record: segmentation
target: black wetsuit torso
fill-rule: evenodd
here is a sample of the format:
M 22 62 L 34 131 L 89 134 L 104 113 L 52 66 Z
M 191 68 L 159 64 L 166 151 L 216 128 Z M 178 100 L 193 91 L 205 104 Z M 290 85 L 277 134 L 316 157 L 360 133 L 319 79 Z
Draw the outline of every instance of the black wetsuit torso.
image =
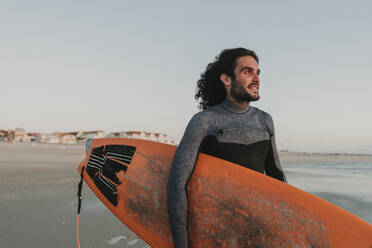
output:
M 240 165 L 268 175 L 282 181 L 287 181 L 281 167 L 275 142 L 274 128 L 272 119 L 270 115 L 254 107 L 240 108 L 226 99 L 223 103 L 198 113 L 192 118 L 187 127 L 173 159 L 170 177 L 168 184 L 168 206 L 169 216 L 173 240 L 175 248 L 188 247 L 187 226 L 187 218 L 188 206 L 186 190 L 186 186 L 194 167 L 199 152 L 206 153 Z
M 200 147 L 200 152 L 201 152 L 220 158 L 240 165 L 264 174 L 265 166 L 265 162 L 268 155 L 272 157 L 272 153 L 269 154 L 269 147 L 270 143 L 269 140 L 265 140 L 261 141 L 248 145 L 232 143 L 224 142 L 218 142 L 215 136 L 207 136 L 202 143 Z

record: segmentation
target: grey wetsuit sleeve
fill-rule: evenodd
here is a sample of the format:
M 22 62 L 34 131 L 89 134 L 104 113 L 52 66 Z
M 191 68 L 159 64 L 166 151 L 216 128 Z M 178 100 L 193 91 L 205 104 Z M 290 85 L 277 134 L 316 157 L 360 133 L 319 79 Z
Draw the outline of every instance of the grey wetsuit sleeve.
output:
M 196 114 L 190 121 L 187 127 L 173 159 L 170 175 L 167 187 L 168 195 L 168 211 L 174 247 L 177 248 L 181 248 L 188 247 L 187 219 L 188 211 L 188 203 L 186 189 L 187 183 L 193 171 L 198 154 L 200 145 L 207 133 L 208 126 L 206 121 L 201 118 L 200 114 Z
M 270 145 L 268 153 L 265 164 L 265 173 L 270 176 L 284 182 L 287 182 L 287 180 L 283 170 L 280 163 L 279 156 L 276 145 L 275 134 L 274 126 L 272 118 L 270 115 L 266 113 L 266 117 L 265 122 L 268 127 L 271 131 L 272 132 L 270 140 Z

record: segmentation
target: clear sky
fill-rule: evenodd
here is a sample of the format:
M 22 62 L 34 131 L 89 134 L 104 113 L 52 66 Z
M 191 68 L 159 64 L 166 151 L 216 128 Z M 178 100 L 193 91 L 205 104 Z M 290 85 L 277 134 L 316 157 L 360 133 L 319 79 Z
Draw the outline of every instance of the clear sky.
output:
M 282 149 L 313 152 L 372 152 L 372 82 L 371 77 L 372 45 L 372 4 L 367 1 L 157 1 L 37 1 L 2 1 L 0 5 L 1 54 L 0 65 L 0 129 L 22 127 L 27 130 L 45 132 L 101 129 L 107 131 L 132 130 L 143 130 L 167 133 L 178 143 L 190 118 L 198 111 L 194 96 L 197 79 L 206 66 L 222 49 L 242 46 L 256 51 L 260 58 L 261 75 L 261 100 L 252 104 L 270 113 L 273 117 L 276 128 L 278 145 Z

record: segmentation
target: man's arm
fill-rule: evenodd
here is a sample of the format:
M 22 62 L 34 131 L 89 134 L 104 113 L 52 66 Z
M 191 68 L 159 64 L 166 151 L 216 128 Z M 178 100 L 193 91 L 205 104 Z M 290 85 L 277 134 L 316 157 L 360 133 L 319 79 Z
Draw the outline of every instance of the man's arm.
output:
M 187 219 L 188 211 L 188 203 L 186 189 L 187 183 L 193 171 L 198 154 L 200 145 L 207 133 L 208 125 L 206 121 L 202 118 L 200 113 L 197 113 L 190 121 L 187 127 L 173 159 L 170 175 L 167 187 L 168 193 L 168 211 L 174 247 L 179 248 L 188 247 Z
M 268 152 L 265 163 L 265 174 L 266 174 L 276 179 L 280 180 L 284 182 L 287 182 L 287 180 L 283 170 L 281 166 L 275 140 L 275 133 L 274 126 L 272 118 L 269 114 L 265 113 L 266 117 L 265 122 L 267 126 L 270 130 L 271 131 L 270 138 L 270 144 Z

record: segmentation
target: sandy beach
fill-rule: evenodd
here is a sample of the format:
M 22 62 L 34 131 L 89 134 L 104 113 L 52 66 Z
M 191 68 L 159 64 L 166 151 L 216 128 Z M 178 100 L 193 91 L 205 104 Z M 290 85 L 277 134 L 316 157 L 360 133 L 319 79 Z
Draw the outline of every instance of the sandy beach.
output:
M 79 176 L 76 170 L 77 165 L 85 156 L 84 146 L 71 145 L 21 144 L 0 143 L 0 187 L 1 191 L 0 200 L 0 233 L 1 247 L 36 247 L 40 248 L 47 247 L 76 247 L 76 237 L 77 185 L 79 181 Z M 135 247 L 148 247 L 144 242 L 140 240 L 110 213 L 84 184 L 83 193 L 83 205 L 80 220 L 80 239 L 81 247 Z
M 79 176 L 76 170 L 77 165 L 85 156 L 84 145 L 16 144 L 0 143 L 0 208 L 1 212 L 0 219 L 0 238 L 2 247 L 77 247 L 75 235 L 76 233 L 77 185 L 79 181 Z M 83 204 L 80 222 L 80 237 L 81 247 L 149 247 L 113 216 L 84 184 L 83 193 Z M 281 160 L 283 164 L 298 163 L 321 162 L 327 161 L 336 162 L 361 162 L 372 163 L 372 156 L 362 155 L 343 155 L 309 154 L 286 152 L 281 154 Z

